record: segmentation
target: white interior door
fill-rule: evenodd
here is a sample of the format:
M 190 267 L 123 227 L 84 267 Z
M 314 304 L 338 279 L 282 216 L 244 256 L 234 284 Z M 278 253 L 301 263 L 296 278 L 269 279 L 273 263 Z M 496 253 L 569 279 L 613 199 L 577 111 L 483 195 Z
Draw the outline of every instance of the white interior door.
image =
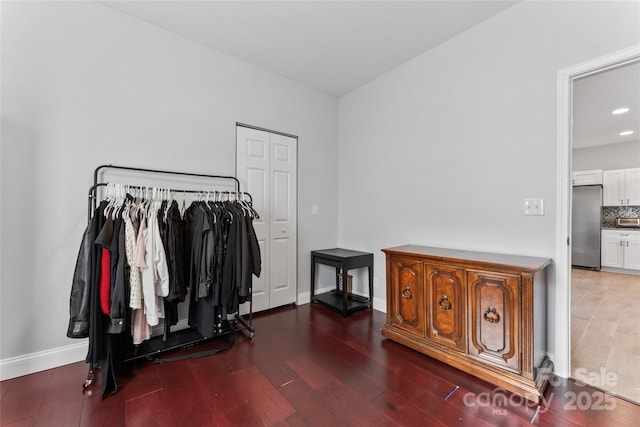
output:
M 269 183 L 269 167 L 270 147 L 268 133 L 244 127 L 237 127 L 237 145 L 236 150 L 237 164 L 236 175 L 241 184 L 241 190 L 249 192 L 252 196 L 254 208 L 261 217 L 253 222 L 261 253 L 262 270 L 259 278 L 253 277 L 252 287 L 253 311 L 259 311 L 269 309 L 269 293 L 268 289 L 270 270 L 269 272 L 270 261 L 268 247 L 270 216 Z
M 269 168 L 270 172 L 270 234 L 269 239 L 270 263 L 269 304 L 270 308 L 276 307 L 295 302 L 296 298 L 296 175 L 296 138 L 270 133 L 271 156 Z
M 260 247 L 262 258 L 262 272 L 260 278 L 253 278 L 253 311 L 260 311 L 295 302 L 297 294 L 296 283 L 297 250 L 296 245 L 296 192 L 297 142 L 295 138 L 237 125 L 237 175 L 243 189 L 252 195 L 254 207 L 261 217 L 253 222 Z

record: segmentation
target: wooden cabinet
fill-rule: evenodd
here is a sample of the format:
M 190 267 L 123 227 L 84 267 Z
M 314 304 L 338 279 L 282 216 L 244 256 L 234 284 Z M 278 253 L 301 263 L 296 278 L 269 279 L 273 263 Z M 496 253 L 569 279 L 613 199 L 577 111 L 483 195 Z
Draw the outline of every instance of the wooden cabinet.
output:
M 546 268 L 551 260 L 545 258 L 523 257 L 410 245 L 385 249 L 387 264 L 387 320 L 381 332 L 384 336 L 538 403 L 554 366 L 546 355 Z
M 598 169 L 595 170 L 574 171 L 572 175 L 574 187 L 575 186 L 592 185 L 603 184 L 603 169 Z
M 601 266 L 606 267 L 640 270 L 640 231 L 631 231 L 603 230 L 601 242 Z
M 629 169 L 607 170 L 603 172 L 603 206 L 629 206 L 640 205 L 640 168 L 633 168 Z

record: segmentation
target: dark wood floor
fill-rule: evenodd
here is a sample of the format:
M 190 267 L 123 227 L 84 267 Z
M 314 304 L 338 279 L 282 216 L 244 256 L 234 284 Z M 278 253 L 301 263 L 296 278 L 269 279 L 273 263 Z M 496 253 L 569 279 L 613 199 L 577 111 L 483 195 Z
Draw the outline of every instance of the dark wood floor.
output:
M 514 395 L 497 390 L 491 385 L 383 338 L 380 334 L 385 315 L 375 311 L 359 312 L 345 319 L 336 313 L 313 304 L 280 309 L 254 317 L 256 333 L 252 341 L 241 335 L 237 336 L 235 346 L 229 351 L 208 357 L 160 364 L 136 362 L 120 377 L 122 386 L 117 394 L 101 400 L 96 392 L 83 394 L 82 386 L 88 370 L 84 362 L 1 382 L 1 426 L 375 426 L 528 426 L 537 408 Z M 608 396 L 597 390 L 576 383 L 555 378 L 545 394 L 546 404 L 542 406 L 533 424 L 543 426 L 640 426 L 640 406 Z M 197 347 L 198 351 L 208 347 L 222 346 L 226 340 L 222 338 Z M 456 386 L 460 387 L 448 400 L 444 399 Z

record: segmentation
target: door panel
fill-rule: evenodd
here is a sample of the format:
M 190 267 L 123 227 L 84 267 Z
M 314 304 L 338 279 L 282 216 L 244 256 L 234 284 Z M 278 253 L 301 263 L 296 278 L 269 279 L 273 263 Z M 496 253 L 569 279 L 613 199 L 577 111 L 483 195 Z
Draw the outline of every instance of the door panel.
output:
M 277 224 L 289 224 L 291 219 L 290 210 L 290 176 L 288 172 L 280 171 L 273 171 L 273 193 L 272 197 L 273 203 L 273 222 Z
M 395 315 L 391 320 L 395 326 L 405 330 L 410 333 L 422 338 L 425 336 L 425 306 L 423 274 L 423 265 L 421 261 L 417 261 L 401 259 L 393 259 L 392 264 L 391 279 L 393 312 Z
M 466 296 L 464 274 L 464 270 L 449 267 L 433 265 L 426 265 L 426 272 L 427 296 L 428 301 L 427 318 L 427 334 L 430 339 L 448 347 L 466 352 Z
M 624 268 L 629 269 L 640 270 L 640 238 L 628 238 L 628 240 L 625 240 L 624 255 Z
M 268 218 L 268 199 L 266 198 L 268 194 L 268 172 L 261 168 L 249 167 L 245 170 L 246 184 L 246 191 L 252 195 L 253 205 L 254 209 L 259 213 L 260 218 L 253 222 L 264 222 L 264 217 Z
M 634 168 L 632 169 L 627 169 L 625 176 L 625 186 L 626 200 L 625 198 L 626 205 L 640 205 L 640 168 Z
M 272 277 L 274 281 L 270 285 L 270 307 L 276 307 L 295 302 L 297 297 L 296 278 L 297 271 L 296 260 L 297 253 L 296 236 L 297 225 L 296 216 L 297 199 L 296 176 L 297 171 L 296 138 L 271 133 L 270 138 L 270 202 L 271 219 L 270 230 L 270 249 L 273 255 L 271 261 Z
M 271 254 L 272 260 L 272 275 L 270 285 L 271 290 L 274 294 L 290 288 L 291 284 L 291 279 L 288 274 L 289 270 L 289 248 L 290 242 L 288 238 L 277 238 L 272 240 Z
M 297 297 L 296 280 L 297 253 L 296 240 L 296 207 L 297 139 L 265 131 L 237 126 L 237 175 L 243 189 L 252 195 L 254 207 L 261 217 L 253 222 L 260 246 L 262 259 L 262 273 L 260 278 L 253 278 L 253 311 L 260 311 L 295 302 Z
M 252 305 L 253 311 L 261 311 L 269 308 L 270 254 L 268 249 L 270 217 L 269 200 L 269 133 L 243 127 L 237 127 L 236 160 L 236 175 L 241 184 L 241 189 L 251 194 L 254 207 L 260 217 L 253 222 L 254 227 L 261 251 L 262 269 L 260 278 L 252 277 Z M 241 308 L 241 312 L 248 312 L 248 304 L 244 304 Z
M 601 266 L 622 268 L 623 266 L 624 246 L 623 248 L 624 242 L 622 238 L 619 234 L 611 234 L 604 232 L 602 234 Z
M 519 334 L 515 333 L 520 328 L 520 282 L 519 277 L 503 274 L 470 271 L 467 275 L 469 299 L 469 316 L 471 320 L 470 324 L 468 354 L 483 360 L 511 370 L 515 372 L 521 372 Z

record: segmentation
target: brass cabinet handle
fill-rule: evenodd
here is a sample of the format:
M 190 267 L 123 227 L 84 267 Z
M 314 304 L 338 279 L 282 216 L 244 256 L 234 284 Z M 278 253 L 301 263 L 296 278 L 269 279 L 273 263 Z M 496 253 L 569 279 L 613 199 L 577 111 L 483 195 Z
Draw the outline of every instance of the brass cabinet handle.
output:
M 439 303 L 439 307 L 444 310 L 450 310 L 452 306 L 450 301 L 448 300 L 448 296 L 446 295 L 444 295 L 440 298 Z
M 401 295 L 403 298 L 410 299 L 412 298 L 412 293 L 409 286 L 408 286 L 402 291 Z
M 489 322 L 490 323 L 498 323 L 500 320 L 500 316 L 496 311 L 496 310 L 493 306 L 489 306 L 491 307 L 488 307 L 483 316 L 484 320 Z

